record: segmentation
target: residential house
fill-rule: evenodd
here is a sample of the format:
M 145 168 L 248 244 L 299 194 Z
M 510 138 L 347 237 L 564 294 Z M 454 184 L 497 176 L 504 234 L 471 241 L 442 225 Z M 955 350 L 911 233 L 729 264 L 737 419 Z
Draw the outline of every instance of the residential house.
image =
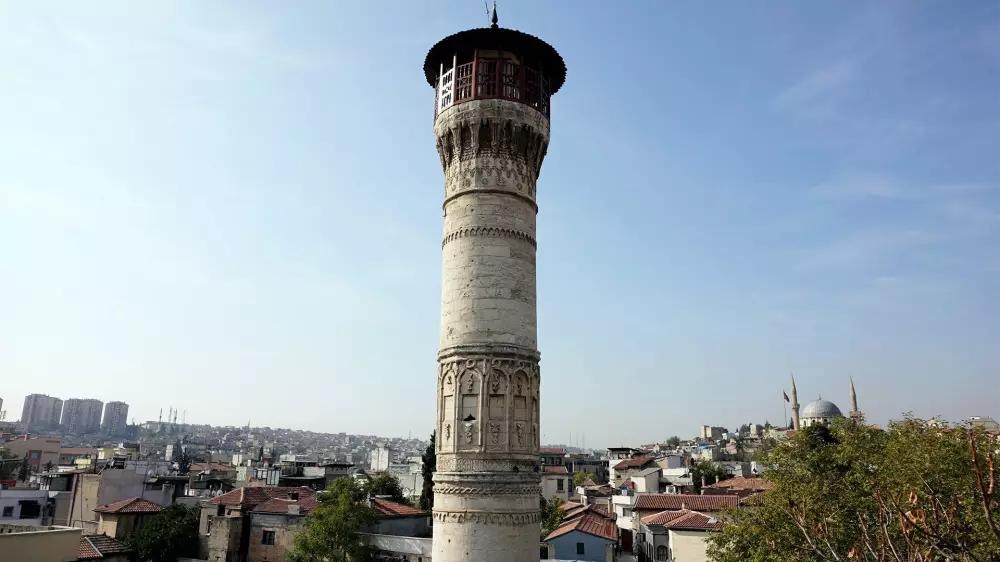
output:
M 24 437 L 3 443 L 4 448 L 19 458 L 26 458 L 33 472 L 42 472 L 50 463 L 54 466 L 58 464 L 60 455 L 61 441 L 55 438 L 36 438 Z
M 656 562 L 708 562 L 706 540 L 708 533 L 715 532 L 722 528 L 722 521 L 716 516 L 686 509 L 662 511 L 642 517 L 636 547 L 641 560 Z
M 153 502 L 138 497 L 134 497 L 107 504 L 101 505 L 93 510 L 99 515 L 97 533 L 117 539 L 124 539 L 134 531 L 141 529 L 150 518 L 162 511 L 163 507 Z
M 745 477 L 740 476 L 721 481 L 717 483 L 708 485 L 703 488 L 703 494 L 708 495 L 734 495 L 744 498 L 769 490 L 773 488 L 773 483 L 761 477 Z
M 607 449 L 608 477 L 608 481 L 613 485 L 620 484 L 622 480 L 615 471 L 614 466 L 624 460 L 630 459 L 641 454 L 641 450 L 630 447 L 612 447 Z
M 718 516 L 725 510 L 739 507 L 739 497 L 734 495 L 700 495 L 678 494 L 641 494 L 636 497 L 634 505 L 634 514 L 637 522 L 646 516 L 665 511 L 674 511 L 691 510 L 709 514 L 713 516 Z M 638 531 L 638 523 L 634 528 Z
M 315 493 L 312 489 L 305 487 L 278 487 L 266 486 L 254 487 L 248 486 L 235 489 L 229 492 L 202 502 L 199 529 L 200 558 L 213 562 L 242 562 L 246 560 L 252 538 L 263 540 L 263 534 L 259 537 L 252 537 L 252 510 L 267 501 L 277 498 L 297 501 L 301 498 L 312 497 Z
M 616 550 L 618 535 L 614 520 L 605 512 L 599 508 L 577 504 L 565 510 L 562 524 L 543 539 L 548 548 L 548 559 L 602 562 L 613 562 L 617 559 Z
M 643 489 L 639 491 L 654 493 L 659 492 L 659 475 L 660 467 L 653 456 L 642 455 L 619 461 L 612 468 L 613 478 L 611 483 L 616 486 L 621 486 L 625 480 L 630 479 Z
M 301 531 L 305 521 L 305 517 L 317 507 L 316 497 L 312 495 L 303 496 L 292 493 L 283 497 L 274 497 L 259 504 L 250 511 L 250 535 L 248 543 L 248 562 L 264 561 L 271 562 L 284 562 L 293 545 L 295 536 Z
M 0 524 L 29 525 L 41 526 L 50 525 L 53 521 L 53 514 L 55 510 L 55 503 L 48 492 L 43 490 L 13 488 L 0 490 Z
M 542 496 L 549 500 L 553 498 L 558 498 L 564 501 L 568 501 L 571 497 L 573 488 L 571 475 L 565 466 L 542 466 L 541 481 Z

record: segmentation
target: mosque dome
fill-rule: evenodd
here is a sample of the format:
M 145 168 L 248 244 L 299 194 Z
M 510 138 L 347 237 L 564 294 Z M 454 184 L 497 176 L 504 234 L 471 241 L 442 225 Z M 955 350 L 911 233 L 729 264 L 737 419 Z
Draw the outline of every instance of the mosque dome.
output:
M 820 399 L 807 404 L 804 408 L 801 414 L 802 418 L 827 418 L 844 417 L 838 406 L 831 402 Z

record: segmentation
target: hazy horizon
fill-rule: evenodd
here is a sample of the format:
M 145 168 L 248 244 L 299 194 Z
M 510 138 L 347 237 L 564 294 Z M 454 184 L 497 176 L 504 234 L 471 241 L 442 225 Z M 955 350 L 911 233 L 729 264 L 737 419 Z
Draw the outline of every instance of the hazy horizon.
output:
M 538 183 L 538 338 L 542 359 L 541 441 L 597 447 L 694 436 L 701 424 L 782 423 L 782 391 L 794 372 L 803 405 L 821 395 L 847 412 L 849 376 L 855 380 L 861 409 L 878 425 L 909 411 L 920 417 L 1000 416 L 1000 298 L 1000 4 L 812 3 L 806 5 L 555 2 L 501 1 L 500 24 L 539 36 L 556 47 L 568 63 L 567 83 L 552 100 L 552 140 Z M 420 68 L 428 48 L 446 34 L 487 24 L 482 2 L 227 4 L 0 2 L 0 299 L 0 393 L 9 421 L 20 417 L 22 397 L 32 393 L 128 402 L 130 420 L 155 420 L 160 408 L 186 410 L 189 423 L 259 426 L 425 438 L 432 429 L 440 298 L 442 173 L 432 134 L 433 93 Z

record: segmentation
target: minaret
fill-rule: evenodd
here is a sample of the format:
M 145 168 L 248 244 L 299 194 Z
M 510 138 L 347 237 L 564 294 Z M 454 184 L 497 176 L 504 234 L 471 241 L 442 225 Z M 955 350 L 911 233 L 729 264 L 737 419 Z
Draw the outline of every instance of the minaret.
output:
M 855 419 L 859 418 L 861 414 L 858 408 L 856 390 L 853 382 L 853 378 L 851 376 L 850 381 L 850 404 L 851 402 L 850 418 Z
M 470 29 L 444 38 L 431 48 L 424 63 L 425 76 L 436 92 L 434 132 L 444 175 L 443 273 L 440 345 L 437 380 L 437 471 L 434 476 L 434 504 L 433 561 L 438 562 L 537 562 L 539 555 L 539 359 L 536 338 L 536 182 L 549 141 L 549 100 L 565 81 L 565 63 L 552 46 L 534 36 L 498 26 L 494 5 L 491 28 Z
M 800 430 L 799 405 L 797 395 L 797 391 L 794 376 L 792 376 L 791 383 L 791 399 L 792 421 L 793 426 L 792 429 L 796 430 Z

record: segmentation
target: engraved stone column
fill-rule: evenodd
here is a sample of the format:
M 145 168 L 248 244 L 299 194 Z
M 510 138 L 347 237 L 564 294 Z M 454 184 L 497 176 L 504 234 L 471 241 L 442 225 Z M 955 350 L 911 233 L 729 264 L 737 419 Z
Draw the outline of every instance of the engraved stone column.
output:
M 445 177 L 441 329 L 437 379 L 437 471 L 434 477 L 433 562 L 536 562 L 539 558 L 539 355 L 536 338 L 536 182 L 549 141 L 548 99 L 565 78 L 565 67 L 555 50 L 537 38 L 495 26 L 491 28 L 465 31 L 440 41 L 428 55 L 424 70 L 437 93 L 434 134 Z

